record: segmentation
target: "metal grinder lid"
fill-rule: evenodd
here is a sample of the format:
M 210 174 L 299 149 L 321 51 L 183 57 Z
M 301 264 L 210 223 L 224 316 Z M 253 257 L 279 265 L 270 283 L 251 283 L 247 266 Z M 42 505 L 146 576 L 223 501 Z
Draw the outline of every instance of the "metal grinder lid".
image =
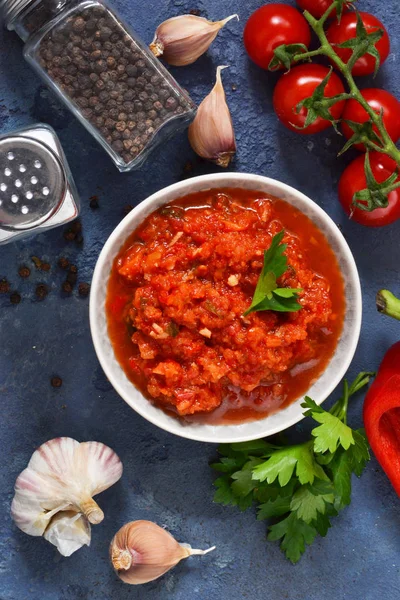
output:
M 33 139 L 21 136 L 14 136 L 0 139 L 0 227 L 11 230 L 21 230 L 33 228 L 43 223 L 57 210 L 63 199 L 66 186 L 66 180 L 64 170 L 59 160 L 52 150 L 40 142 Z

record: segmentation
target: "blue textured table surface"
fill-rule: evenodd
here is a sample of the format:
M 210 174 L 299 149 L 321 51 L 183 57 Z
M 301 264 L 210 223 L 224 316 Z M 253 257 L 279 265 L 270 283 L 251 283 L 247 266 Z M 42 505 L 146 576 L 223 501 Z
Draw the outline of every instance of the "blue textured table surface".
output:
M 0 600 L 119 600 L 126 598 L 149 600 L 165 598 L 235 600 L 240 598 L 306 600 L 397 600 L 399 596 L 399 504 L 396 495 L 374 459 L 361 479 L 354 481 L 353 503 L 336 520 L 326 539 L 317 539 L 296 567 L 287 562 L 276 544 L 266 543 L 266 527 L 251 510 L 243 513 L 213 504 L 213 474 L 207 463 L 215 456 L 216 447 L 180 439 L 155 428 L 133 412 L 114 392 L 99 366 L 90 338 L 87 299 L 61 296 L 62 275 L 55 262 L 64 255 L 79 267 L 79 281 L 89 281 L 102 245 L 123 216 L 123 205 L 137 204 L 153 192 L 184 177 L 184 164 L 193 160 L 195 175 L 212 171 L 214 167 L 196 160 L 183 133 L 153 155 L 141 171 L 121 176 L 101 148 L 47 90 L 23 60 L 20 41 L 14 33 L 0 32 L 0 133 L 39 121 L 50 123 L 59 134 L 82 198 L 83 246 L 64 241 L 62 228 L 0 249 L 0 279 L 6 277 L 22 296 L 20 305 L 11 305 L 8 295 L 0 296 L 0 397 L 1 401 L 0 532 Z M 364 229 L 348 221 L 338 205 L 336 190 L 340 174 L 350 157 L 334 158 L 342 142 L 331 132 L 307 139 L 282 129 L 272 112 L 271 97 L 275 79 L 248 62 L 241 41 L 242 26 L 250 13 L 260 5 L 260 0 L 118 0 L 116 5 L 146 42 L 150 42 L 156 26 L 166 18 L 199 8 L 202 15 L 216 20 L 238 11 L 242 21 L 229 23 L 207 55 L 192 66 L 174 72 L 198 103 L 212 86 L 217 64 L 232 65 L 223 76 L 236 128 L 239 154 L 234 169 L 271 176 L 298 188 L 319 203 L 342 227 L 360 269 L 364 298 L 364 321 L 361 341 L 350 373 L 351 377 L 363 369 L 376 369 L 386 349 L 400 337 L 400 326 L 376 313 L 373 301 L 376 290 L 384 286 L 399 292 L 400 223 L 378 231 Z M 93 528 L 92 544 L 65 560 L 45 540 L 29 537 L 15 528 L 8 514 L 15 480 L 37 446 L 55 436 L 70 436 L 80 440 L 99 440 L 111 446 L 121 457 L 125 470 L 122 480 L 98 499 L 106 514 L 105 522 Z M 108 563 L 108 544 L 116 530 L 129 520 L 151 519 L 168 528 L 178 539 L 200 548 L 215 544 L 218 550 L 206 557 L 190 559 L 158 581 L 139 588 L 128 588 L 116 578 Z M 389 26 L 393 50 L 375 83 L 400 96 L 397 56 L 400 52 L 400 25 L 397 0 L 361 0 L 360 9 L 373 12 Z M 361 426 L 361 397 L 352 403 L 349 423 Z M 51 292 L 42 303 L 34 298 L 37 283 L 49 284 Z M 52 265 L 49 273 L 37 271 L 30 259 L 34 254 Z M 16 272 L 23 263 L 33 269 L 30 279 L 22 280 Z M 54 374 L 64 379 L 62 387 L 54 390 L 49 383 Z M 89 196 L 99 196 L 99 210 L 90 210 Z M 363 88 L 372 81 L 362 80 Z

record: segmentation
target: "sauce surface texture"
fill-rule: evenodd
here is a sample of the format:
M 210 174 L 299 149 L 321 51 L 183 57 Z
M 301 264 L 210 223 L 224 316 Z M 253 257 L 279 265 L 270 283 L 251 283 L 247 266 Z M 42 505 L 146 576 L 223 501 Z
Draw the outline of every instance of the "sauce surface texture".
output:
M 149 400 L 166 410 L 187 419 L 219 424 L 262 418 L 301 397 L 325 369 L 334 352 L 342 330 L 345 307 L 343 280 L 334 254 L 325 237 L 307 217 L 285 201 L 247 190 L 225 189 L 194 194 L 167 205 L 152 213 L 129 238 L 115 260 L 109 282 L 106 306 L 109 332 L 116 356 L 127 375 Z M 268 249 L 274 235 L 286 230 L 284 241 L 287 245 L 288 270 L 278 281 L 280 287 L 303 288 L 299 300 L 304 309 L 294 313 L 258 312 L 243 316 L 250 305 L 263 264 L 264 250 Z

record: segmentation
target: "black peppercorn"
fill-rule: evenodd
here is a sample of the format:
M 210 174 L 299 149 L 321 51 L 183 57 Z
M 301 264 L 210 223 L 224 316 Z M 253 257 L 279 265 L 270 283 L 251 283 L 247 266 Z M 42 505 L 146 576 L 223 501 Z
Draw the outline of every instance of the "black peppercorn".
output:
M 138 71 L 138 69 L 136 65 L 134 64 L 128 64 L 126 67 L 126 73 L 127 73 L 129 77 L 134 77 L 137 75 Z
M 4 294 L 9 293 L 10 289 L 10 285 L 8 281 L 6 279 L 2 279 L 1 281 L 0 279 L 0 294 Z
M 29 277 L 31 272 L 30 273 L 30 269 L 26 266 L 21 266 L 18 272 L 18 273 L 21 278 L 25 279 Z
M 52 387 L 54 388 L 58 388 L 62 386 L 62 380 L 59 376 L 55 376 L 51 378 L 50 382 Z
M 19 304 L 21 301 L 21 296 L 18 292 L 14 291 L 10 296 L 10 302 L 13 304 Z
M 68 294 L 71 294 L 73 290 L 73 288 L 71 284 L 67 281 L 65 281 L 62 285 L 62 291 Z
M 67 276 L 66 281 L 72 285 L 75 285 L 77 280 L 77 274 L 72 272 L 69 272 Z
M 170 97 L 166 100 L 165 104 L 165 108 L 170 111 L 172 111 L 176 109 L 178 105 L 176 98 Z
M 49 289 L 47 285 L 43 284 L 40 284 L 36 287 L 35 294 L 38 300 L 42 300 L 48 295 L 49 291 Z
M 91 196 L 89 200 L 89 204 L 90 208 L 94 210 L 99 208 L 98 196 Z
M 123 151 L 124 147 L 122 141 L 118 139 L 114 141 L 113 140 L 112 147 L 115 151 L 119 153 Z
M 113 129 L 115 125 L 116 121 L 111 118 L 107 118 L 105 121 L 105 127 L 110 130 L 114 130 Z
M 77 105 L 81 108 L 87 108 L 89 104 L 87 99 L 83 97 L 80 97 L 76 99 L 76 101 Z
M 89 18 L 87 22 L 86 23 L 85 28 L 87 32 L 93 32 L 96 28 L 96 20 L 93 18 Z
M 65 230 L 63 235 L 65 240 L 68 241 L 72 241 L 75 239 L 76 235 L 71 229 L 66 229 L 68 230 Z
M 64 257 L 60 257 L 60 258 L 58 261 L 58 265 L 61 269 L 65 270 L 70 267 L 70 263 L 68 259 Z
M 100 103 L 96 105 L 93 110 L 97 115 L 103 113 L 104 111 L 104 105 Z
M 78 286 L 78 292 L 81 297 L 86 297 L 89 295 L 90 289 L 90 284 L 84 282 L 80 282 Z

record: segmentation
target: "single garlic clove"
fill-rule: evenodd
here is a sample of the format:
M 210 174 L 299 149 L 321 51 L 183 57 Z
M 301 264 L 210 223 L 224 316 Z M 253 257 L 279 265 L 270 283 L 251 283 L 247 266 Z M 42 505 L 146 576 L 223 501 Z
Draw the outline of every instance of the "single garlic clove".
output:
M 234 18 L 238 19 L 238 15 L 232 15 L 223 20 L 214 22 L 208 20 L 204 18 L 192 15 L 183 15 L 168 19 L 157 28 L 154 39 L 150 47 L 155 56 L 162 56 L 167 63 L 174 66 L 185 66 L 193 63 L 207 50 L 225 24 Z
M 195 118 L 189 128 L 189 140 L 193 150 L 201 157 L 211 161 L 222 167 L 228 167 L 236 152 L 236 145 L 234 129 L 221 78 L 221 71 L 227 67 L 219 66 L 217 70 L 216 84 L 211 92 L 203 101 L 199 107 Z
M 52 519 L 44 533 L 44 537 L 47 541 L 56 546 L 58 550 L 63 556 L 68 557 L 84 545 L 90 546 L 91 536 L 91 530 L 90 525 L 86 518 L 80 514 L 69 511 L 57 513 Z
M 15 493 L 11 508 L 11 514 L 17 526 L 27 534 L 35 536 L 43 535 L 56 514 L 66 510 L 84 515 L 90 523 L 97 524 L 104 518 L 104 514 L 92 497 L 105 490 L 119 480 L 122 474 L 122 464 L 119 458 L 110 448 L 99 442 L 90 442 L 80 443 L 70 438 L 56 438 L 42 445 L 32 456 L 27 467 L 16 480 Z
M 126 583 L 134 585 L 143 584 L 157 579 L 174 567 L 182 560 L 192 555 L 206 554 L 215 548 L 204 551 L 200 550 L 193 550 L 188 544 L 179 544 L 168 532 L 152 522 L 142 520 L 129 523 L 122 527 L 113 538 L 110 547 L 110 558 L 113 566 L 120 578 Z

